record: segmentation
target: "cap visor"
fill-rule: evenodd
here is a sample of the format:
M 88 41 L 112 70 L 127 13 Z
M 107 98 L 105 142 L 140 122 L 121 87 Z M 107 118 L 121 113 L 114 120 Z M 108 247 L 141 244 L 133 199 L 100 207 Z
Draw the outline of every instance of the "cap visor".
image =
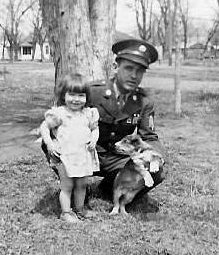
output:
M 146 61 L 138 56 L 126 54 L 121 54 L 123 55 L 119 55 L 116 57 L 116 61 L 118 59 L 125 59 L 141 65 L 142 66 L 147 69 L 149 66 L 147 62 L 146 64 Z

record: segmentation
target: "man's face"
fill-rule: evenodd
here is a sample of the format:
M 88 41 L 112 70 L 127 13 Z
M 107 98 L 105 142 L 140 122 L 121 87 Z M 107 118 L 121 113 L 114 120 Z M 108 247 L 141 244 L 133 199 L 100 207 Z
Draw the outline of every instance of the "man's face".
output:
M 141 82 L 143 77 L 143 75 L 145 72 L 145 68 L 139 64 L 136 63 L 128 60 L 122 59 L 121 59 L 118 65 L 117 78 L 117 86 L 121 93 L 127 93 L 134 90 Z

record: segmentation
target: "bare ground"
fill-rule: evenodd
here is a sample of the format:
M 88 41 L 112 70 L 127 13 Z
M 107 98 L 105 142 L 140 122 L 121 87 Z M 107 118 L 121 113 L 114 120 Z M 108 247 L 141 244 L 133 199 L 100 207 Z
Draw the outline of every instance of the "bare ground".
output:
M 179 118 L 174 115 L 173 78 L 173 69 L 166 66 L 154 66 L 149 72 L 144 85 L 151 88 L 151 92 L 155 100 L 157 131 L 167 150 L 167 160 L 166 169 L 168 173 L 166 181 L 149 194 L 152 199 L 140 198 L 128 208 L 130 214 L 129 218 L 117 217 L 109 217 L 108 213 L 112 206 L 111 202 L 100 196 L 94 182 L 91 187 L 93 192 L 90 196 L 90 206 L 99 213 L 94 220 L 88 220 L 74 226 L 69 226 L 58 219 L 59 212 L 58 195 L 59 187 L 58 182 L 48 166 L 39 148 L 39 144 L 34 142 L 37 136 L 29 132 L 38 127 L 43 117 L 43 113 L 51 104 L 53 88 L 53 64 L 30 63 L 5 64 L 9 73 L 4 81 L 0 81 L 1 98 L 0 125 L 0 159 L 1 163 L 0 168 L 1 177 L 0 182 L 0 254 L 153 254 L 167 254 L 172 255 L 195 254 L 218 254 L 219 224 L 218 210 L 219 198 L 218 160 L 219 154 L 218 142 L 219 110 L 219 88 L 217 66 L 183 66 L 182 71 L 182 114 Z

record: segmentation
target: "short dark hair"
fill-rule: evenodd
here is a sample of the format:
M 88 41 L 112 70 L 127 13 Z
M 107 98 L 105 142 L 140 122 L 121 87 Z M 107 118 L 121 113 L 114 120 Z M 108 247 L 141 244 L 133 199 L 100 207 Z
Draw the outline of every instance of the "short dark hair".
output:
M 82 93 L 86 93 L 86 100 L 88 100 L 88 88 L 86 84 L 82 82 L 83 78 L 82 75 L 75 73 L 77 74 L 67 74 L 60 77 L 58 81 L 57 85 L 55 89 L 55 93 L 56 101 L 57 106 L 65 105 L 65 94 L 68 92 Z

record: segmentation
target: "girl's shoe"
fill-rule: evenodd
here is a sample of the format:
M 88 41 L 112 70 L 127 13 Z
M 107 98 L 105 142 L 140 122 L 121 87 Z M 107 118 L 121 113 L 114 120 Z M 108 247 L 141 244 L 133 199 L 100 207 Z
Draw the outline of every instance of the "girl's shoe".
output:
M 78 216 L 79 219 L 94 218 L 97 214 L 97 213 L 91 210 L 83 209 L 81 210 L 77 210 L 75 211 L 77 216 Z
M 70 211 L 66 211 L 68 212 L 62 212 L 60 216 L 60 219 L 66 222 L 71 223 L 75 223 L 80 222 L 79 218 L 77 216 L 74 212 Z

